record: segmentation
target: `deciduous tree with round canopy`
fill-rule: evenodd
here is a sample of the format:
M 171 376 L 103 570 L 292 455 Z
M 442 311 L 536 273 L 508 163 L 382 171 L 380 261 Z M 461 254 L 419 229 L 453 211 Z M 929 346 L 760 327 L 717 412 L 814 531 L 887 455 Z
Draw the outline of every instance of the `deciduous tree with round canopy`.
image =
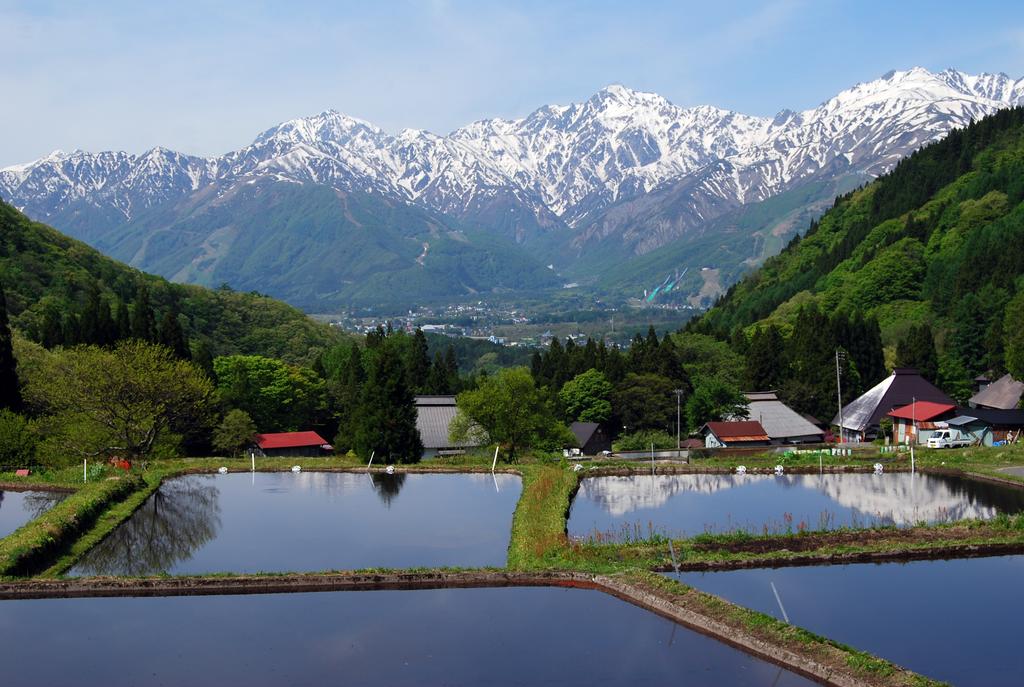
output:
M 559 393 L 559 400 L 565 409 L 568 418 L 575 421 L 604 423 L 611 417 L 612 408 L 610 398 L 613 388 L 603 373 L 591 368 L 590 370 L 578 375 L 564 385 Z
M 574 438 L 567 428 L 556 420 L 547 400 L 535 384 L 529 369 L 524 367 L 516 367 L 502 370 L 482 381 L 477 389 L 459 394 L 457 401 L 460 415 L 470 419 L 472 423 L 462 421 L 454 422 L 453 440 L 460 441 L 465 438 L 457 433 L 461 430 L 470 431 L 474 422 L 485 431 L 491 440 L 503 445 L 512 460 L 527 448 L 533 447 L 550 449 L 573 442 Z
M 28 379 L 27 395 L 34 406 L 43 409 L 48 416 L 43 422 L 49 442 L 68 454 L 96 458 L 117 456 L 130 460 L 148 455 L 172 435 L 207 421 L 213 388 L 208 378 L 194 365 L 176 358 L 167 348 L 135 340 L 119 343 L 113 350 L 90 346 L 56 350 L 47 355 L 37 373 Z

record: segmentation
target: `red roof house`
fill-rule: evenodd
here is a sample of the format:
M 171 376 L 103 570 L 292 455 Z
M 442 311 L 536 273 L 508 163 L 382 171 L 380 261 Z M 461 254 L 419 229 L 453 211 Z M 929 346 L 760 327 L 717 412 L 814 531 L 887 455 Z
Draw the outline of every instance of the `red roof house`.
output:
M 951 404 L 928 401 L 918 401 L 896 408 L 887 414 L 893 418 L 893 441 L 900 444 L 909 442 L 924 443 L 933 431 L 938 428 L 936 423 L 950 418 L 955 415 L 956 407 Z
M 319 456 L 324 451 L 332 450 L 330 444 L 317 433 L 312 431 L 304 431 L 300 432 L 268 433 L 256 435 L 256 444 L 264 456 L 283 456 L 312 457 Z
M 761 423 L 757 421 L 722 421 L 720 422 L 709 422 L 702 427 L 700 431 L 705 436 L 705 446 L 709 448 L 734 447 L 765 446 L 770 445 L 770 438 Z
M 951 404 L 939 403 L 928 401 L 920 401 L 897 408 L 888 414 L 895 418 L 901 418 L 911 420 L 929 421 L 955 409 L 955 406 Z

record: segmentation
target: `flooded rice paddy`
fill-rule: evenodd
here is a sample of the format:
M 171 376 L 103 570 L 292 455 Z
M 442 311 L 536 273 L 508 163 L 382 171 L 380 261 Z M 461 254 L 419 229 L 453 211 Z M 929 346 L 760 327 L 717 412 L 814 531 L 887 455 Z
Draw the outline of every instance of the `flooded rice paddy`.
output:
M 16 491 L 0 489 L 0 539 L 7 536 L 31 520 L 42 514 L 67 497 L 67 493 L 43 491 Z
M 0 649 L 5 685 L 248 685 L 526 685 L 775 685 L 782 687 L 813 684 L 799 676 L 602 593 L 588 590 L 547 588 L 499 588 L 151 598 L 100 598 L 0 601 Z
M 764 569 L 671 575 L 689 585 L 747 607 L 781 618 L 780 601 L 791 623 L 887 659 L 922 674 L 960 686 L 975 685 L 983 686 L 1020 685 L 1024 680 L 1024 654 L 1021 650 L 1020 619 L 1024 613 L 1024 556 L 920 562 Z
M 168 480 L 129 519 L 83 557 L 69 574 L 78 575 L 194 574 L 216 572 L 271 572 L 331 570 L 376 567 L 505 566 L 513 512 L 521 491 L 521 479 L 514 475 L 291 472 L 287 473 L 235 473 L 223 475 L 192 475 Z
M 571 506 L 568 530 L 573 537 L 594 537 L 619 541 L 646 536 L 652 531 L 675 536 L 743 530 L 755 534 L 779 534 L 799 531 L 886 525 L 902 526 L 976 518 L 991 518 L 999 512 L 1015 513 L 1024 510 L 1024 490 L 962 478 L 918 473 L 864 474 L 840 474 L 754 475 L 706 474 L 606 476 L 583 479 Z

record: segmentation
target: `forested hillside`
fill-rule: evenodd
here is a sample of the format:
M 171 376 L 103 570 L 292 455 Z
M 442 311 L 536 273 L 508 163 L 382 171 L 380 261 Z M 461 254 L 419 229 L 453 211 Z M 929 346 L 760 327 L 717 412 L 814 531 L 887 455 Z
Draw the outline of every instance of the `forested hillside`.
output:
M 732 340 L 745 348 L 759 340 L 758 332 L 772 331 L 789 341 L 814 321 L 809 312 L 877 319 L 888 364 L 920 367 L 951 394 L 963 400 L 975 374 L 1010 371 L 1024 378 L 1024 109 L 1015 107 L 987 117 L 906 158 L 889 174 L 836 200 L 834 207 L 776 257 L 732 287 L 713 308 L 688 329 Z
M 174 347 L 187 346 L 198 358 L 211 359 L 215 356 L 242 353 L 262 354 L 295 362 L 312 362 L 319 352 L 341 337 L 328 327 L 314 322 L 301 312 L 281 302 L 256 294 L 175 284 L 128 267 L 47 226 L 32 221 L 10 205 L 0 202 L 0 280 L 5 290 L 12 325 L 32 339 L 49 346 L 83 343 L 109 344 L 129 336 L 158 341 Z

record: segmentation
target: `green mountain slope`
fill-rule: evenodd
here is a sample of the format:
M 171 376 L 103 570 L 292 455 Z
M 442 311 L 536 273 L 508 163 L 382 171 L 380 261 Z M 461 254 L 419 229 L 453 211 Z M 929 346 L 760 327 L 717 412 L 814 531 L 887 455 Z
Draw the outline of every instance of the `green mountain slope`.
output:
M 1024 303 L 1024 147 L 1024 109 L 1015 108 L 985 118 L 906 158 L 889 174 L 836 200 L 834 207 L 776 257 L 732 287 L 716 306 L 690 327 L 725 338 L 757 322 L 770 321 L 790 328 L 802 304 L 814 303 L 824 312 L 854 312 L 877 318 L 890 356 L 912 326 L 926 325 L 933 332 L 947 370 L 946 379 L 1006 368 L 1005 343 L 1014 336 L 1007 323 Z
M 496 290 L 525 290 L 556 285 L 557 280 L 540 260 L 501 236 L 474 231 L 421 209 L 365 193 L 337 191 L 326 186 L 294 184 L 266 179 L 219 190 L 204 189 L 185 199 L 163 204 L 139 214 L 126 225 L 111 224 L 108 232 L 90 231 L 89 242 L 104 252 L 137 267 L 182 282 L 213 286 L 226 282 L 240 290 L 259 290 L 311 312 L 331 312 L 351 304 L 408 306 L 435 299 L 442 300 Z
M 135 300 L 142 286 L 146 286 L 158 321 L 165 311 L 176 312 L 185 334 L 193 343 L 204 342 L 212 354 L 257 353 L 295 361 L 311 361 L 318 351 L 336 341 L 341 336 L 325 325 L 317 324 L 299 311 L 279 301 L 255 294 L 175 284 L 139 271 L 106 257 L 96 250 L 45 225 L 33 222 L 9 205 L 0 201 L 0 281 L 4 286 L 13 325 L 31 338 L 40 340 L 48 312 L 66 318 L 83 312 L 90 292 L 98 288 L 102 301 L 114 312 Z
M 615 255 L 598 258 L 596 250 L 583 260 L 589 272 L 598 274 L 597 287 L 604 292 L 640 297 L 645 289 L 652 290 L 671 274 L 681 276 L 669 294 L 660 294 L 657 301 L 690 302 L 693 306 L 707 307 L 724 292 L 724 285 L 733 284 L 747 271 L 780 252 L 789 239 L 828 208 L 835 196 L 851 189 L 860 182 L 853 176 L 846 176 L 828 182 L 814 181 L 760 202 L 748 204 L 705 223 L 700 230 L 644 255 L 625 260 Z

